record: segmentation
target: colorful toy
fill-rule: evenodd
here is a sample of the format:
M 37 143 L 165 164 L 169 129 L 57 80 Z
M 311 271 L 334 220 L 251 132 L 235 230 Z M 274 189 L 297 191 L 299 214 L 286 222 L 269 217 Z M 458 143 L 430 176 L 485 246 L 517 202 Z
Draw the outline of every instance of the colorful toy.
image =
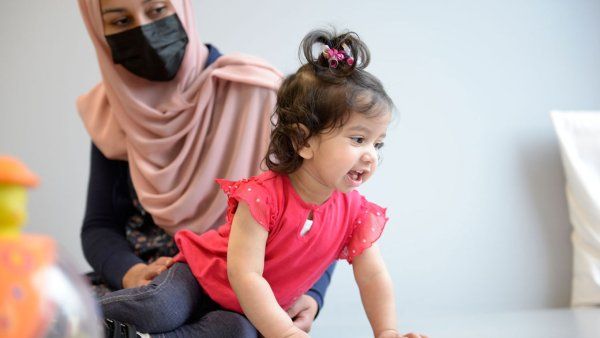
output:
M 17 337 L 23 338 L 36 337 L 101 337 L 102 333 L 97 308 L 89 290 L 82 279 L 69 264 L 60 258 L 56 244 L 50 237 L 38 235 L 21 234 L 20 230 L 26 219 L 27 188 L 38 185 L 38 178 L 26 166 L 16 159 L 8 156 L 0 156 L 0 338 Z

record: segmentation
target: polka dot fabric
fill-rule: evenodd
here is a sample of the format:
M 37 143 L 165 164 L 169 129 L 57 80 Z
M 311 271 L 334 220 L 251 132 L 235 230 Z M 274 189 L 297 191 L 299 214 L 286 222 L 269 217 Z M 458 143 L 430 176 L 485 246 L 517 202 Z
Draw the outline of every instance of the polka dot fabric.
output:
M 243 312 L 238 300 L 229 282 L 227 270 L 227 252 L 233 217 L 240 201 L 247 203 L 254 219 L 265 227 L 269 233 L 265 248 L 263 276 L 269 284 L 278 303 L 284 309 L 289 309 L 300 296 L 308 291 L 320 278 L 332 262 L 341 258 L 350 262 L 380 237 L 387 220 L 384 209 L 367 201 L 358 191 L 343 193 L 336 191 L 321 205 L 306 203 L 294 189 L 289 176 L 267 171 L 255 177 L 235 182 L 223 180 L 217 181 L 228 197 L 227 221 L 218 228 L 199 235 L 185 229 L 176 233 L 175 240 L 180 251 L 180 261 L 188 262 L 194 275 L 209 297 L 226 310 Z M 311 212 L 313 221 L 312 228 L 303 237 L 299 234 Z
M 226 219 L 228 223 L 232 222 L 239 203 L 241 201 L 245 202 L 248 206 L 251 213 L 255 221 L 256 221 L 268 231 L 272 229 L 273 224 L 272 217 L 274 214 L 271 209 L 271 203 L 268 192 L 261 184 L 253 178 L 245 179 L 238 181 L 216 180 L 228 197 L 228 205 Z
M 359 256 L 363 251 L 372 246 L 372 244 L 379 239 L 388 220 L 386 216 L 386 209 L 367 201 L 363 196 L 361 210 L 355 220 L 354 219 L 353 229 L 349 236 L 347 243 L 342 250 L 339 259 L 346 259 L 351 265 L 355 257 Z

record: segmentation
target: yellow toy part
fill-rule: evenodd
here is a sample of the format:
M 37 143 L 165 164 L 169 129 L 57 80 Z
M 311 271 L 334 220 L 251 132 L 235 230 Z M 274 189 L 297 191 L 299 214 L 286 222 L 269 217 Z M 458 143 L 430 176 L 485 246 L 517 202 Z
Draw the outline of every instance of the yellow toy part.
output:
M 13 237 L 17 236 L 27 217 L 26 209 L 27 197 L 26 187 L 32 187 L 37 185 L 39 181 L 36 175 L 29 170 L 25 165 L 15 158 L 7 156 L 0 156 L 0 237 L 8 236 Z
M 20 186 L 0 184 L 0 238 L 8 236 L 13 237 L 18 236 L 21 228 L 27 217 L 26 209 L 27 199 L 27 193 L 25 188 Z

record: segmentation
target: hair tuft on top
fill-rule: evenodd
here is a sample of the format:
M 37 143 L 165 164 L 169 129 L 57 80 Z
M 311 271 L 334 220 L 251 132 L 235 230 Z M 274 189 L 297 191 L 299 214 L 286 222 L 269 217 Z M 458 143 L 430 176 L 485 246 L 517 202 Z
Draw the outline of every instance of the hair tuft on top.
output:
M 350 75 L 355 69 L 362 70 L 366 68 L 370 62 L 370 54 L 368 49 L 356 33 L 352 32 L 345 32 L 339 35 L 333 30 L 329 31 L 324 29 L 320 29 L 309 32 L 302 41 L 299 51 L 299 56 L 301 60 L 303 59 L 314 67 L 316 71 L 330 74 L 337 77 L 344 77 Z M 339 62 L 339 67 L 332 67 L 323 52 L 324 48 L 334 49 L 338 51 L 348 51 L 353 61 L 351 65 L 346 62 Z M 314 54 L 316 49 L 319 54 Z

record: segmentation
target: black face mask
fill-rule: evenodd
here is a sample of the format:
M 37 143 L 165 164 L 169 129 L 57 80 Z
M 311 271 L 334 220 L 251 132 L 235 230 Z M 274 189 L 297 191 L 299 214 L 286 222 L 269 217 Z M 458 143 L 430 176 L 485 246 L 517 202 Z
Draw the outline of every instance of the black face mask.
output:
M 184 56 L 188 38 L 182 25 L 176 14 L 160 19 L 160 20 L 119 33 L 106 36 L 107 41 L 111 49 L 114 64 L 120 64 L 135 75 L 154 81 L 168 81 L 174 78 L 178 71 Z

